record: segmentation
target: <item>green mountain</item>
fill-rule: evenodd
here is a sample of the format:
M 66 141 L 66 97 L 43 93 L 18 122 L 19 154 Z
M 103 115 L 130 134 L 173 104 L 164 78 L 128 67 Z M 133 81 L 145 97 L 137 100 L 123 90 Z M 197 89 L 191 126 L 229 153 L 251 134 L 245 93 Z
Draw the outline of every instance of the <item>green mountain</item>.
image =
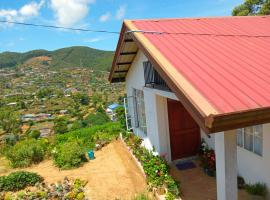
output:
M 58 67 L 62 68 L 69 67 L 90 67 L 96 70 L 107 70 L 110 68 L 113 57 L 114 52 L 110 51 L 106 51 L 80 46 L 75 46 L 73 47 L 64 48 L 53 51 L 41 50 L 35 50 L 23 53 L 10 52 L 6 52 L 0 53 L 0 68 L 9 67 L 15 67 L 25 63 L 28 60 L 40 56 L 47 56 L 51 58 L 50 67 Z

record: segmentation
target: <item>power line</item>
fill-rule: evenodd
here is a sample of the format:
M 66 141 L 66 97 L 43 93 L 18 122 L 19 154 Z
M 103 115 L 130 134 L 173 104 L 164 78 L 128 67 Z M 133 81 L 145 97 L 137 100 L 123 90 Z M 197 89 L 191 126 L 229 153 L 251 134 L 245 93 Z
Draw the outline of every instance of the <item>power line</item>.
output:
M 181 35 L 199 35 L 204 36 L 202 35 L 211 36 L 228 36 L 251 37 L 270 37 L 270 35 L 255 35 L 235 34 L 221 34 L 205 33 L 201 33 L 181 32 L 175 32 L 159 31 L 139 30 L 131 30 L 126 32 L 127 34 L 130 33 L 135 33 L 152 34 L 156 34 L 160 35 L 164 34 Z M 102 30 L 89 29 L 77 28 L 67 27 L 50 25 L 42 24 L 27 23 L 21 22 L 12 21 L 4 20 L 0 20 L 0 23 L 6 23 L 20 25 L 37 27 L 41 27 L 59 29 L 70 30 L 74 31 L 93 32 L 97 33 L 116 34 L 120 34 L 120 33 L 116 31 Z
M 4 23 L 20 25 L 28 26 L 41 27 L 49 28 L 60 29 L 76 31 L 91 32 L 101 33 L 116 34 L 120 34 L 120 33 L 116 31 L 100 30 L 89 29 L 77 28 L 68 27 L 58 26 L 50 25 L 40 24 L 28 23 L 12 21 L 2 20 L 0 20 L 0 23 Z

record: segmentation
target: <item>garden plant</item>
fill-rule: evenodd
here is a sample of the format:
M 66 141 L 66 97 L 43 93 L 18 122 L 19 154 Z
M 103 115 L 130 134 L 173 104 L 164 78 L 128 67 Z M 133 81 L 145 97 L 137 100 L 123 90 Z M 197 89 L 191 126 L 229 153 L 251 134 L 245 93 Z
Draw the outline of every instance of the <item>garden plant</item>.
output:
M 17 191 L 25 188 L 28 186 L 34 186 L 35 184 L 43 181 L 43 178 L 40 176 L 38 174 L 24 171 L 19 171 L 17 172 L 13 172 L 6 176 L 1 176 L 0 179 L 0 192 L 3 191 Z
M 169 196 L 173 196 L 175 198 L 179 196 L 180 194 L 179 185 L 180 187 L 179 183 L 174 180 L 169 174 L 169 167 L 165 160 L 159 156 L 154 154 L 152 150 L 151 152 L 141 145 L 142 140 L 138 137 L 131 133 L 128 133 L 125 139 L 126 143 L 131 149 L 136 158 L 138 159 L 142 166 L 146 175 L 148 185 L 149 185 L 150 189 L 158 188 L 156 189 L 164 188 L 169 194 Z
M 210 176 L 215 176 L 216 174 L 216 159 L 214 150 L 209 148 L 205 141 L 202 141 L 201 144 L 198 155 L 199 155 L 200 161 L 203 168 L 206 174 Z

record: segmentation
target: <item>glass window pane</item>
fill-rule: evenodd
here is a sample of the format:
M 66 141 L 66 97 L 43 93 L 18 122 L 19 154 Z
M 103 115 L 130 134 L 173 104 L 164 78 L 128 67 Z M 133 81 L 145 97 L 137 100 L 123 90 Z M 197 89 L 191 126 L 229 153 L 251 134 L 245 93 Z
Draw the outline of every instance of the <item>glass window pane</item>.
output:
M 134 90 L 134 97 L 136 106 L 135 110 L 136 110 L 137 125 L 138 128 L 145 134 L 147 134 L 146 123 L 145 109 L 144 98 L 143 91 L 135 89 Z
M 254 153 L 255 153 L 262 156 L 262 138 L 260 137 L 254 137 Z
M 242 129 L 237 129 L 237 142 L 238 146 L 242 147 L 243 145 L 243 136 Z
M 254 126 L 254 136 L 261 137 L 262 137 L 262 125 L 258 125 Z
M 248 127 L 244 128 L 244 145 L 245 149 L 250 150 L 248 151 L 253 151 L 253 127 Z

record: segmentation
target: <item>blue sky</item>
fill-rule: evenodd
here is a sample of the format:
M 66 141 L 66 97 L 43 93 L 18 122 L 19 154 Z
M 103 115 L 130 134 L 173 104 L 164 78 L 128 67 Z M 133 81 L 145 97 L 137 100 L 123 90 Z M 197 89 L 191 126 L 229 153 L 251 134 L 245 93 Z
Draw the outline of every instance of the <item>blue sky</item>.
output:
M 243 0 L 124 0 L 31 0 L 0 0 L 0 20 L 4 20 L 64 26 L 69 27 L 118 31 L 120 30 L 123 19 L 161 18 L 190 17 L 227 16 L 231 14 L 231 10 Z M 14 25 L 0 24 L 0 52 L 7 51 L 17 51 L 22 52 L 35 49 L 45 49 L 52 50 L 64 47 L 73 46 L 88 46 L 94 48 L 108 50 L 114 50 L 116 46 L 118 35 L 95 33 L 58 30 L 43 28 L 37 28 Z

